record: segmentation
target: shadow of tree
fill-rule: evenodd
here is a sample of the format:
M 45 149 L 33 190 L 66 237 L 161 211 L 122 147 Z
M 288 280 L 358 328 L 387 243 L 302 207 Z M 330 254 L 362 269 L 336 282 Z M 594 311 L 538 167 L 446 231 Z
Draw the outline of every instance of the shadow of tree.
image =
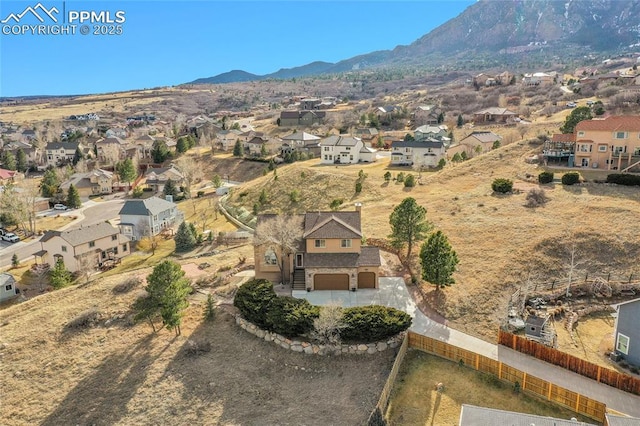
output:
M 150 345 L 154 335 L 149 335 L 138 344 L 122 354 L 114 354 L 106 358 L 93 374 L 80 382 L 76 386 L 47 418 L 43 421 L 42 425 L 47 426 L 70 425 L 79 424 L 106 425 L 113 424 L 126 415 L 128 402 L 135 394 L 146 378 L 146 367 L 152 363 L 154 358 L 150 354 Z

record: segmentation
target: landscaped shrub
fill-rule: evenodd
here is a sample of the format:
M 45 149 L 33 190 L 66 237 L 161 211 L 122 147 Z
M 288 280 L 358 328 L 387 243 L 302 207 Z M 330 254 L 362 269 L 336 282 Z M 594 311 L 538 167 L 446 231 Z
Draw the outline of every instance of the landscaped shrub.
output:
M 404 183 L 404 187 L 414 187 L 416 184 L 416 180 L 414 175 L 410 174 L 405 178 Z
M 244 318 L 262 328 L 268 328 L 267 313 L 271 302 L 277 297 L 272 285 L 268 280 L 260 279 L 253 279 L 242 285 L 238 290 L 234 299 L 234 306 L 238 308 Z
M 580 177 L 579 173 L 575 172 L 570 172 L 563 175 L 561 180 L 563 185 L 573 185 L 580 182 Z
M 543 172 L 538 175 L 538 182 L 541 184 L 545 184 L 550 183 L 552 182 L 554 178 L 554 174 L 551 172 Z
M 608 183 L 613 183 L 621 185 L 632 186 L 640 186 L 640 176 L 636 175 L 626 174 L 608 174 L 606 181 Z
M 492 188 L 494 192 L 503 193 L 508 193 L 512 191 L 513 187 L 513 183 L 511 180 L 503 178 L 496 178 L 492 183 Z
M 271 301 L 266 315 L 267 325 L 270 330 L 287 337 L 295 337 L 307 333 L 313 329 L 314 320 L 319 316 L 320 308 L 316 306 L 311 305 L 307 300 L 294 298 L 290 296 L 285 296 L 281 297 L 277 297 Z
M 340 335 L 344 340 L 371 342 L 385 339 L 395 335 L 400 332 L 404 331 L 410 327 L 412 320 L 408 314 L 402 311 L 392 308 L 375 305 L 355 307 L 344 309 L 343 320 L 345 324 L 345 328 L 341 330 Z

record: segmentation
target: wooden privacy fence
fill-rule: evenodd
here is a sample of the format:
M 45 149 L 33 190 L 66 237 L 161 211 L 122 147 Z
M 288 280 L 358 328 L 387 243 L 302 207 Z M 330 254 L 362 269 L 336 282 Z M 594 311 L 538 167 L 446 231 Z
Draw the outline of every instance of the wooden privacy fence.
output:
M 621 373 L 576 357 L 547 346 L 507 332 L 499 330 L 498 339 L 498 343 L 517 351 L 564 368 L 581 375 L 624 391 L 640 395 L 640 380 L 632 376 Z
M 371 425 L 371 420 L 378 408 L 380 413 L 383 417 L 388 406 L 389 398 L 399 371 L 402 364 L 408 348 L 408 344 L 409 340 L 408 335 L 405 335 L 388 377 L 377 404 L 370 416 L 369 422 Z
M 568 408 L 580 414 L 584 415 L 600 422 L 604 422 L 606 409 L 605 404 L 536 377 L 528 374 L 501 362 L 423 335 L 408 332 L 408 346 L 456 362 L 462 361 L 464 365 L 479 371 L 491 374 L 502 380 L 513 384 L 518 383 L 522 391 L 532 394 Z

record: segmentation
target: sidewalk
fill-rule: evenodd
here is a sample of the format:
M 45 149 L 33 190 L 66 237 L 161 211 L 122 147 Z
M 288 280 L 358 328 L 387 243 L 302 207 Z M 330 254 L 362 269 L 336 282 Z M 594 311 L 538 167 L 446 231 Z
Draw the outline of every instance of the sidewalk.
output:
M 291 296 L 306 299 L 314 305 L 325 305 L 333 303 L 346 307 L 376 304 L 397 308 L 410 314 L 413 318 L 412 331 L 491 358 L 539 378 L 548 381 L 606 404 L 608 408 L 635 417 L 640 417 L 640 397 L 594 381 L 588 378 L 505 347 L 490 343 L 446 326 L 430 319 L 419 310 L 412 298 L 402 278 L 384 277 L 379 279 L 379 289 L 362 289 L 355 292 L 343 291 L 293 291 Z

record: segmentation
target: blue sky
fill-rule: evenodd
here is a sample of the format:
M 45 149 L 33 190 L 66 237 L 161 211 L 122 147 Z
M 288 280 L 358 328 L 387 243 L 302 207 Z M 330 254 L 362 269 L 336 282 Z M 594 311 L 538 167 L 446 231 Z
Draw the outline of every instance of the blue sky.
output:
M 179 84 L 239 68 L 257 74 L 265 74 L 319 60 L 333 62 L 377 50 L 390 49 L 400 44 L 408 44 L 462 12 L 474 0 L 350 1 L 289 0 L 285 1 L 74 1 L 40 0 L 46 10 L 58 9 L 56 24 L 41 13 L 47 25 L 61 25 L 63 15 L 67 25 L 70 12 L 108 12 L 113 20 L 117 11 L 123 11 L 126 21 L 121 24 L 122 35 L 95 35 L 91 33 L 102 28 L 119 32 L 115 27 L 93 27 L 100 24 L 74 22 L 76 34 L 61 35 L 27 34 L 5 34 L 5 32 L 22 31 L 21 26 L 40 24 L 29 12 L 18 21 L 12 20 L 0 25 L 0 97 L 99 93 Z M 22 12 L 29 6 L 36 7 L 38 0 L 26 2 L 1 0 L 0 5 L 0 20 Z M 90 34 L 80 35 L 81 25 L 89 25 Z

